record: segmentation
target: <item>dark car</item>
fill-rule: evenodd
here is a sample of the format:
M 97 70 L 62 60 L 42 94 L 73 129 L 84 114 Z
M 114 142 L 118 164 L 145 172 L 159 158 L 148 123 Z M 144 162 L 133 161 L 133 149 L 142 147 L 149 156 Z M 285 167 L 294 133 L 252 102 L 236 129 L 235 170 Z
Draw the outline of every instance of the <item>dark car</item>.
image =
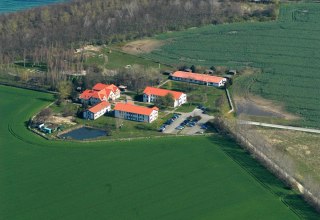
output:
M 207 130 L 208 128 L 208 126 L 204 124 L 201 126 L 202 129 Z
M 174 129 L 181 130 L 182 130 L 186 127 L 182 126 L 179 126 Z
M 184 122 L 183 122 L 179 125 L 184 126 L 188 123 Z
M 188 122 L 186 126 L 191 127 L 193 127 L 197 124 L 194 122 L 189 122 L 189 124 Z

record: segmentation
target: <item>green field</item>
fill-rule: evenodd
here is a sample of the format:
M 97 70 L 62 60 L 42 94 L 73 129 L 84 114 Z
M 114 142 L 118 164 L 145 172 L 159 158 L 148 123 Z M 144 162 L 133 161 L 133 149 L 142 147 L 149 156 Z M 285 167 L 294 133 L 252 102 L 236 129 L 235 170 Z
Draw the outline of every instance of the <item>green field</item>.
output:
M 121 142 L 82 143 L 59 141 L 48 141 L 29 132 L 24 125 L 31 115 L 52 101 L 52 95 L 32 91 L 0 86 L 0 113 L 3 117 L 0 124 L 0 219 L 29 219 L 140 219 L 277 219 L 320 218 L 294 191 L 288 189 L 233 142 L 218 136 L 206 137 L 172 137 Z
M 199 28 L 195 28 L 180 32 L 171 32 L 156 37 L 161 40 L 167 40 L 168 44 L 157 50 L 144 56 L 148 58 L 173 65 L 186 64 L 192 64 L 205 66 L 224 65 L 233 68 L 248 66 L 263 68 L 263 73 L 247 79 L 242 86 L 247 88 L 251 93 L 260 95 L 266 98 L 284 103 L 288 111 L 302 118 L 298 125 L 320 127 L 320 71 L 320 4 L 312 3 L 282 4 L 278 21 L 260 23 L 256 22 L 225 24 L 215 26 L 211 25 Z

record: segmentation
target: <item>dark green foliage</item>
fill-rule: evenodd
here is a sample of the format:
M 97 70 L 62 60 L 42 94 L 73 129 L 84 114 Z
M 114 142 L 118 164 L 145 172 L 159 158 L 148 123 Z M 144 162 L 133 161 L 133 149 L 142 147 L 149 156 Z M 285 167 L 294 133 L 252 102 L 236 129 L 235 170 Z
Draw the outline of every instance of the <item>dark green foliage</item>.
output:
M 173 107 L 174 99 L 173 95 L 169 93 L 166 96 L 160 97 L 157 98 L 154 103 L 156 106 L 163 109 L 169 107 Z

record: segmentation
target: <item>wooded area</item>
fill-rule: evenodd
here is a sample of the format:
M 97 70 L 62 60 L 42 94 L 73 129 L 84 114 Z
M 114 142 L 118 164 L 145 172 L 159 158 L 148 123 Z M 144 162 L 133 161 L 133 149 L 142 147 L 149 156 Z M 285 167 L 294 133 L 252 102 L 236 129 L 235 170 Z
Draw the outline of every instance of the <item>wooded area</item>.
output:
M 83 69 L 81 56 L 74 57 L 74 50 L 86 44 L 107 44 L 135 39 L 163 32 L 180 30 L 189 27 L 198 26 L 211 23 L 215 24 L 253 19 L 269 19 L 275 17 L 275 4 L 268 4 L 267 6 L 250 10 L 244 9 L 241 4 L 246 1 L 190 0 L 185 1 L 179 0 L 108 0 L 75 0 L 71 2 L 43 7 L 0 16 L 0 63 L 9 65 L 18 60 L 29 61 L 35 65 L 46 64 L 46 70 L 47 74 L 44 83 L 55 85 L 62 77 L 60 73 L 72 69 L 76 71 Z

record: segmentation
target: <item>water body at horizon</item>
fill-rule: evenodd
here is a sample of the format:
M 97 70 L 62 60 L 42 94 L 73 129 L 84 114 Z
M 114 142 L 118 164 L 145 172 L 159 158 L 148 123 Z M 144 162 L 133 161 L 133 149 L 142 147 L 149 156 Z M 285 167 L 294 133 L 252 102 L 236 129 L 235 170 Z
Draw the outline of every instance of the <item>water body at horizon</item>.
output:
M 69 1 L 67 0 L 0 0 L 0 14 L 13 12 L 21 10 L 23 10 L 45 5 L 63 2 Z

